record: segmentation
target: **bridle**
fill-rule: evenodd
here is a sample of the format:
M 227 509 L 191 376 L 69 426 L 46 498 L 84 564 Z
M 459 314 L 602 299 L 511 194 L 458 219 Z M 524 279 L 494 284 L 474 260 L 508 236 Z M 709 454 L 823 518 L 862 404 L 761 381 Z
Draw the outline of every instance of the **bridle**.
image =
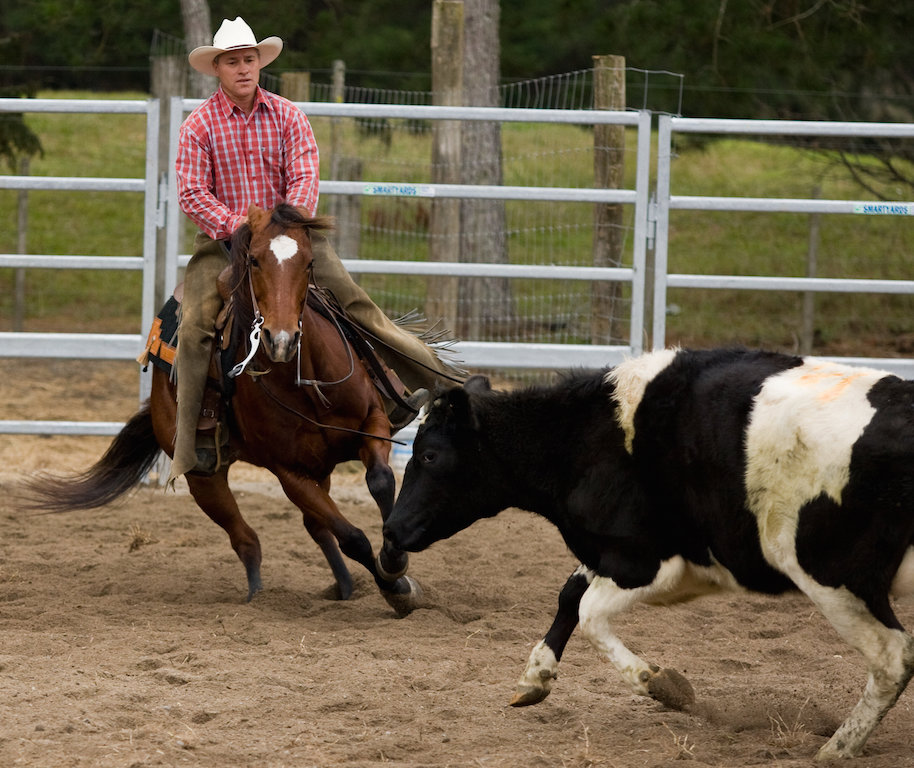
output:
M 303 321 L 308 304 L 307 295 L 302 304 L 298 322 L 299 334 L 296 352 L 296 386 L 313 386 L 322 404 L 329 407 L 330 403 L 321 391 L 321 387 L 334 386 L 345 382 L 354 374 L 355 364 L 352 350 L 340 325 L 335 312 L 329 311 L 325 313 L 332 323 L 347 352 L 349 367 L 348 372 L 340 378 L 332 381 L 301 378 L 301 348 Z M 241 374 L 253 358 L 259 346 L 264 318 L 261 312 L 253 286 L 250 253 L 245 254 L 247 281 L 254 317 L 248 342 L 249 350 L 245 358 L 229 371 L 228 376 L 234 378 Z M 313 285 L 313 260 L 308 266 L 308 293 L 329 309 L 321 291 Z
M 355 361 L 352 349 L 340 324 L 336 313 L 328 304 L 322 290 L 313 284 L 313 260 L 308 266 L 308 293 L 302 304 L 298 322 L 299 334 L 296 352 L 296 386 L 312 386 L 321 403 L 329 409 L 332 404 L 320 388 L 343 384 L 351 378 L 355 370 Z M 341 378 L 331 381 L 301 378 L 301 356 L 302 331 L 305 314 L 308 310 L 308 296 L 312 296 L 328 310 L 324 314 L 332 323 L 348 356 L 349 371 Z M 252 271 L 252 259 L 248 250 L 244 255 L 246 267 L 245 269 L 253 314 L 252 328 L 248 338 L 248 351 L 243 360 L 233 366 L 226 375 L 233 380 L 241 375 L 255 356 L 260 346 L 262 327 L 265 321 L 261 312 L 253 286 Z M 404 445 L 404 442 L 392 438 L 369 434 L 359 430 L 319 422 L 285 403 L 273 393 L 263 380 L 263 375 L 252 373 L 266 394 L 276 403 L 285 410 L 317 427 L 341 431 Z

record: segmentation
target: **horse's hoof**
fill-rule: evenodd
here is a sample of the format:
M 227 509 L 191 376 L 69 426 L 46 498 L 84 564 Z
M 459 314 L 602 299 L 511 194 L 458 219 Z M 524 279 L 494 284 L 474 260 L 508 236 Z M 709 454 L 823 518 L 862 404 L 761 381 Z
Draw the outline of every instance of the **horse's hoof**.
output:
M 250 603 L 256 595 L 263 590 L 263 585 L 259 578 L 255 581 L 249 582 L 249 591 L 247 597 L 246 602 Z
M 417 581 L 408 576 L 403 576 L 395 582 L 395 590 L 380 590 L 383 597 L 394 610 L 400 618 L 405 617 L 418 608 L 425 607 L 422 590 Z
M 334 601 L 346 601 L 352 598 L 354 590 L 352 583 L 348 583 L 337 581 L 332 583 L 318 593 L 322 599 Z
M 550 690 L 545 687 L 541 687 L 524 684 L 518 686 L 514 695 L 510 702 L 510 706 L 519 707 L 533 705 L 540 703 L 549 695 Z
M 395 582 L 406 574 L 409 566 L 407 553 L 401 553 L 399 558 L 400 562 L 396 564 L 396 567 L 391 567 L 389 571 L 382 563 L 383 557 L 383 551 L 375 557 L 375 567 L 380 578 L 385 581 L 391 582 Z
M 647 683 L 648 695 L 671 709 L 679 711 L 686 711 L 694 705 L 696 699 L 693 687 L 683 675 L 674 669 L 664 668 L 653 675 Z

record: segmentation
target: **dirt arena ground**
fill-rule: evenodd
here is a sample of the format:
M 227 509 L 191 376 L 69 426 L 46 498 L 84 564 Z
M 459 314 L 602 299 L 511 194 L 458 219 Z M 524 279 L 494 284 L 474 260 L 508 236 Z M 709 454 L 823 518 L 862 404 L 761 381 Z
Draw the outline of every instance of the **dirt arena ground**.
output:
M 103 452 L 107 438 L 0 436 L 0 766 L 97 766 L 418 767 L 651 768 L 662 765 L 811 767 L 813 754 L 856 702 L 865 682 L 862 664 L 806 599 L 731 594 L 670 608 L 639 608 L 619 623 L 619 635 L 639 654 L 688 676 L 700 701 L 701 716 L 675 712 L 629 692 L 609 664 L 600 661 L 578 633 L 572 638 L 551 696 L 539 706 L 517 709 L 507 706 L 530 649 L 550 624 L 559 589 L 575 564 L 554 529 L 530 515 L 510 510 L 412 558 L 411 573 L 425 588 L 430 606 L 397 619 L 366 575 L 356 571 L 356 595 L 348 603 L 329 599 L 332 576 L 293 508 L 264 473 L 240 466 L 234 473 L 241 507 L 263 542 L 265 591 L 246 604 L 244 574 L 223 533 L 198 510 L 180 484 L 174 493 L 146 486 L 118 505 L 96 512 L 50 516 L 25 515 L 10 502 L 9 490 L 24 472 L 82 470 Z M 124 420 L 136 406 L 136 373 L 128 364 L 104 365 L 76 384 L 71 364 L 2 360 L 0 364 L 0 418 Z M 908 689 L 871 738 L 864 756 L 849 764 L 863 768 L 914 768 L 914 695 Z M 348 517 L 379 543 L 380 522 L 356 468 L 346 464 L 335 478 L 335 498 Z M 914 603 L 896 606 L 903 624 L 914 629 Z

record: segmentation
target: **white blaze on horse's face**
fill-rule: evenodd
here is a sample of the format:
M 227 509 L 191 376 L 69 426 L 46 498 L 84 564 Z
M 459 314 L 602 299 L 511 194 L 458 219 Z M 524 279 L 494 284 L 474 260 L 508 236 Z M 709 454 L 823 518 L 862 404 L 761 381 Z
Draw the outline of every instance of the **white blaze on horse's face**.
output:
M 299 344 L 301 309 L 308 280 L 308 271 L 296 269 L 285 270 L 286 263 L 299 264 L 304 253 L 302 244 L 288 234 L 275 234 L 266 243 L 266 247 L 260 246 L 260 253 L 268 252 L 275 260 L 275 265 L 270 264 L 271 259 L 265 258 L 261 262 L 262 278 L 268 282 L 260 284 L 259 307 L 264 318 L 261 342 L 273 362 L 287 362 L 294 358 Z
M 270 242 L 270 248 L 279 264 L 283 264 L 285 261 L 294 257 L 298 250 L 298 245 L 296 241 L 287 235 L 282 234 L 274 237 Z

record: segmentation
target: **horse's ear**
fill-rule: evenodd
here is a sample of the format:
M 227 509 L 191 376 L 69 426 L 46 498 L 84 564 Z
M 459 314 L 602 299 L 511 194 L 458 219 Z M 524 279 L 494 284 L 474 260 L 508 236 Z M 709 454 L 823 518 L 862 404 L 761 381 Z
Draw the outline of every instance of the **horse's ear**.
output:
M 248 218 L 248 223 L 252 230 L 260 230 L 264 225 L 264 221 L 268 216 L 268 212 L 253 204 L 249 206 L 247 218 Z

